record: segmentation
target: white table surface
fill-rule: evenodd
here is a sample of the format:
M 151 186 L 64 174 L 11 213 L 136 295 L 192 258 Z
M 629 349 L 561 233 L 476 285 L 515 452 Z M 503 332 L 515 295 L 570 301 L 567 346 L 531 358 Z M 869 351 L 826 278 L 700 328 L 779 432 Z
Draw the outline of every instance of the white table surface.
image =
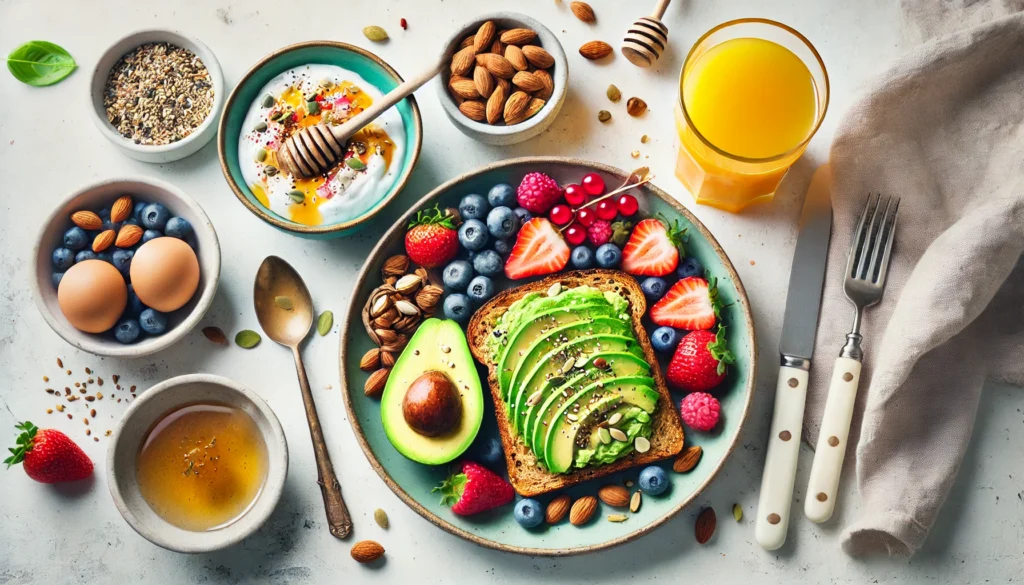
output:
M 143 388 L 172 376 L 199 371 L 226 375 L 252 387 L 274 407 L 290 438 L 292 463 L 282 501 L 266 527 L 241 545 L 219 553 L 184 556 L 162 550 L 133 533 L 112 505 L 102 468 L 91 483 L 70 490 L 36 485 L 18 469 L 0 473 L 0 584 L 109 583 L 232 583 L 455 582 L 536 583 L 601 582 L 978 583 L 1020 581 L 1024 560 L 1024 462 L 1019 449 L 1024 433 L 1019 391 L 995 386 L 984 393 L 976 435 L 952 493 L 924 549 L 911 560 L 854 560 L 841 553 L 838 534 L 857 509 L 852 470 L 846 473 L 837 518 L 821 527 L 804 520 L 796 504 L 789 540 L 782 550 L 768 554 L 753 543 L 752 513 L 760 477 L 777 361 L 777 346 L 796 220 L 811 170 L 825 159 L 834 127 L 866 80 L 905 50 L 895 1 L 676 1 L 666 15 L 671 47 L 654 70 L 639 70 L 619 56 L 600 66 L 583 61 L 575 49 L 596 37 L 617 45 L 626 26 L 654 2 L 593 0 L 599 23 L 591 27 L 573 19 L 564 0 L 447 0 L 443 1 L 337 0 L 333 2 L 250 0 L 162 1 L 0 0 L 0 51 L 34 38 L 57 42 L 73 53 L 81 68 L 60 85 L 43 89 L 28 88 L 0 70 L 0 310 L 0 438 L 13 444 L 13 423 L 25 418 L 66 431 L 99 463 L 109 443 L 85 438 L 79 401 L 75 421 L 43 412 L 55 401 L 44 392 L 43 374 L 61 386 L 67 378 L 54 364 L 58 355 L 78 376 L 85 367 Z M 439 530 L 405 507 L 375 475 L 354 440 L 338 387 L 337 330 L 307 345 L 305 356 L 325 432 L 356 525 L 353 539 L 376 538 L 387 548 L 386 562 L 379 568 L 360 567 L 348 557 L 349 546 L 328 535 L 307 431 L 289 354 L 268 341 L 252 351 L 214 348 L 196 331 L 176 346 L 146 360 L 102 359 L 73 350 L 46 326 L 29 295 L 30 249 L 40 223 L 55 202 L 83 183 L 118 175 L 154 175 L 182 187 L 206 208 L 220 234 L 224 263 L 218 296 L 203 323 L 231 331 L 258 327 L 251 306 L 251 283 L 258 263 L 269 253 L 284 256 L 304 275 L 320 308 L 332 308 L 341 324 L 355 274 L 375 240 L 373 231 L 334 242 L 305 242 L 274 230 L 244 210 L 222 178 L 214 142 L 178 164 L 150 165 L 123 158 L 94 128 L 87 113 L 89 73 L 101 52 L 123 33 L 146 27 L 175 27 L 204 41 L 217 53 L 230 87 L 261 56 L 283 45 L 310 39 L 343 40 L 370 48 L 407 76 L 428 63 L 450 31 L 468 17 L 505 7 L 531 14 L 557 33 L 569 55 L 571 86 L 562 114 L 542 137 L 508 148 L 482 146 L 459 134 L 443 115 L 432 83 L 418 94 L 426 136 L 419 164 L 406 190 L 384 215 L 389 218 L 447 178 L 494 160 L 533 154 L 580 156 L 627 168 L 637 166 L 629 152 L 637 148 L 659 177 L 657 183 L 693 210 L 717 236 L 739 271 L 753 304 L 761 358 L 757 396 L 739 448 L 699 504 L 717 508 L 720 528 L 709 544 L 700 547 L 693 539 L 695 505 L 650 535 L 609 552 L 567 559 L 526 558 L 480 548 Z M 806 33 L 822 54 L 832 81 L 832 103 L 824 126 L 784 183 L 776 202 L 737 216 L 695 205 L 673 174 L 675 155 L 671 111 L 682 57 L 699 34 L 723 20 L 758 15 L 783 21 Z M 642 119 L 630 119 L 619 104 L 609 125 L 595 120 L 609 82 L 648 101 L 650 112 Z M 106 400 L 92 429 L 112 428 L 124 405 Z M 359 32 L 370 24 L 385 26 L 393 39 L 373 47 Z M 387 509 L 393 527 L 385 533 L 371 521 L 375 507 Z M 797 484 L 805 485 L 811 452 L 805 445 Z M 729 516 L 733 502 L 742 504 L 748 515 L 739 525 Z M 314 16 L 322 6 L 332 6 L 329 18 Z

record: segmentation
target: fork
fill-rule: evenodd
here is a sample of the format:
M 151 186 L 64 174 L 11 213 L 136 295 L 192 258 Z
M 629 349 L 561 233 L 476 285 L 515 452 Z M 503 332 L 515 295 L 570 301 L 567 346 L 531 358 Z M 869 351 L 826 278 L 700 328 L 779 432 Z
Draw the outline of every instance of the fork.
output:
M 821 523 L 829 519 L 834 511 L 842 467 L 845 456 L 863 358 L 860 329 L 863 310 L 878 303 L 883 296 L 893 242 L 900 198 L 886 197 L 883 205 L 881 194 L 869 197 L 854 237 L 845 273 L 844 292 L 855 308 L 853 325 L 834 367 L 805 497 L 805 515 L 814 522 Z

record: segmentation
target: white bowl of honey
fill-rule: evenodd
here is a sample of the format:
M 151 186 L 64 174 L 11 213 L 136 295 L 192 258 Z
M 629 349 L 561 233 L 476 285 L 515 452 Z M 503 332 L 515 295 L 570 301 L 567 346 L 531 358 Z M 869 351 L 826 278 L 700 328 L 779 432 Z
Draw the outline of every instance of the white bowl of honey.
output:
M 287 442 L 279 421 L 266 402 L 249 389 L 227 378 L 204 374 L 193 374 L 169 379 L 147 390 L 129 407 L 117 429 L 107 457 L 108 484 L 116 506 L 132 529 L 153 543 L 170 550 L 188 553 L 208 552 L 231 546 L 255 532 L 269 518 L 283 490 L 288 464 Z

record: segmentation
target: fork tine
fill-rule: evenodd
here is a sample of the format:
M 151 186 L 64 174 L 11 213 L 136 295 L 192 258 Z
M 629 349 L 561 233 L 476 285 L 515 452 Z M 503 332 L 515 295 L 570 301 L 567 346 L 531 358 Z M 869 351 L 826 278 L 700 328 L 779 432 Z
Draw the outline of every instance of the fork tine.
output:
M 869 193 L 864 211 L 861 216 L 854 237 L 849 254 L 846 273 L 848 278 L 856 278 L 858 273 L 856 270 L 858 260 L 861 254 L 861 250 L 866 239 L 867 234 L 866 230 L 868 225 L 868 217 L 873 213 L 872 208 L 872 197 Z M 877 208 L 877 197 L 874 203 Z
M 887 213 L 883 227 L 882 238 L 884 238 L 877 247 L 882 250 L 881 257 L 877 263 L 872 269 L 872 273 L 878 273 L 874 280 L 879 287 L 884 287 L 891 254 L 891 250 L 893 246 L 895 227 L 900 200 L 897 196 L 892 205 L 891 213 Z
M 879 193 L 874 197 L 874 204 L 871 208 L 870 214 L 870 218 L 864 218 L 869 220 L 863 228 L 859 237 L 860 241 L 857 250 L 857 263 L 853 278 L 864 280 L 874 241 L 877 235 L 876 226 L 879 214 L 879 208 L 881 204 Z
M 881 258 L 884 245 L 883 233 L 888 213 L 893 200 L 892 196 L 887 196 L 883 206 L 881 201 L 872 222 L 871 239 L 869 249 L 866 249 L 864 255 L 866 260 L 864 273 L 863 271 L 862 278 L 869 282 L 873 282 L 877 272 L 878 264 Z

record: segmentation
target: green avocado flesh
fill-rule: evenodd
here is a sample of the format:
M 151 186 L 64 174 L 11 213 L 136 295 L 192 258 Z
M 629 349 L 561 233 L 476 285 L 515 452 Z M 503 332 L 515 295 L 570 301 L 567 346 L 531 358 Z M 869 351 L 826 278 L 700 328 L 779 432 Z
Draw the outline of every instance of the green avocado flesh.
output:
M 456 459 L 468 448 L 476 436 L 482 423 L 484 404 L 481 383 L 462 328 L 455 321 L 429 318 L 420 325 L 397 360 L 389 376 L 381 398 L 381 416 L 383 429 L 389 440 L 400 453 L 411 460 L 430 465 L 440 465 Z M 403 403 L 406 393 L 414 381 L 428 371 L 442 372 L 451 379 L 461 398 L 461 416 L 453 428 L 438 436 L 427 436 L 415 430 L 406 420 L 403 409 Z
M 658 393 L 642 348 L 634 334 L 627 300 L 617 293 L 586 286 L 581 286 L 551 294 L 531 293 L 512 304 L 499 319 L 485 347 L 496 368 L 499 387 L 507 408 L 511 432 L 522 439 L 543 466 L 556 473 L 564 473 L 573 468 L 611 463 L 632 451 L 632 441 L 639 436 L 650 437 L 650 418 L 658 399 Z M 600 443 L 596 428 L 607 427 L 607 418 L 617 412 L 635 415 L 617 417 L 615 427 L 627 434 L 629 440 L 619 445 Z M 637 413 L 644 414 L 645 422 L 639 423 Z

